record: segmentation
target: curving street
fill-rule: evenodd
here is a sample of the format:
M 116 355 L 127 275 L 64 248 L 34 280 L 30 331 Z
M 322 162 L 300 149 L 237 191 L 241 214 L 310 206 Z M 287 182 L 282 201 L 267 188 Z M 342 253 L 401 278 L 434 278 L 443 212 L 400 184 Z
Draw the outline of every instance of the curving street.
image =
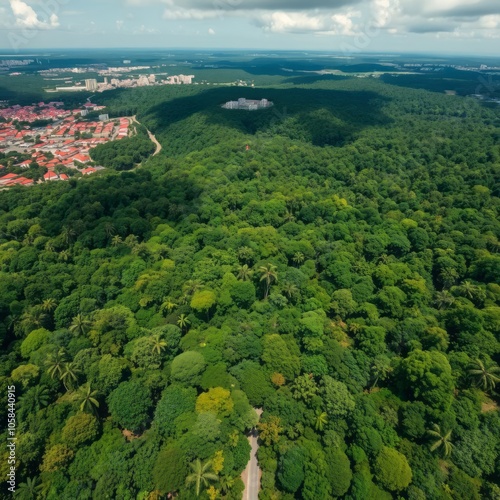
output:
M 257 454 L 259 446 L 258 443 L 258 431 L 254 428 L 248 437 L 251 448 L 250 460 L 245 470 L 242 474 L 242 479 L 245 484 L 245 489 L 242 498 L 244 500 L 258 500 L 258 495 L 260 488 L 261 471 L 258 464 Z M 256 412 L 260 419 L 262 413 L 262 409 L 255 409 Z

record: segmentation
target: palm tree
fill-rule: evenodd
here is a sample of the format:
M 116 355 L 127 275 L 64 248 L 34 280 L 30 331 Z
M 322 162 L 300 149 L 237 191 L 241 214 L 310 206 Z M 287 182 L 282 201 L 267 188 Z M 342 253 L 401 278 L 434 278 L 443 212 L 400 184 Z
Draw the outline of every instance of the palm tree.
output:
M 230 490 L 234 484 L 235 480 L 235 479 L 229 476 L 221 476 L 219 479 L 219 486 L 222 494 L 227 494 Z
M 20 399 L 20 402 L 24 412 L 27 414 L 35 414 L 44 407 L 48 405 L 50 398 L 49 392 L 47 386 L 43 385 L 36 385 L 28 390 Z
M 246 263 L 238 269 L 238 279 L 243 280 L 241 281 L 246 281 L 250 280 L 254 272 Z
M 66 262 L 70 259 L 70 255 L 69 251 L 65 250 L 64 250 L 59 253 L 59 260 Z
M 447 291 L 436 292 L 435 302 L 439 309 L 446 308 L 450 306 L 455 302 L 455 298 Z
M 80 313 L 72 319 L 72 323 L 69 328 L 72 333 L 77 336 L 85 336 L 92 323 L 90 320 L 85 317 Z
M 199 496 L 200 492 L 200 488 L 202 483 L 206 488 L 209 484 L 209 481 L 217 481 L 218 477 L 217 475 L 209 471 L 212 466 L 211 460 L 209 460 L 203 465 L 198 458 L 195 462 L 190 464 L 190 466 L 193 471 L 186 479 L 186 485 L 188 486 L 192 484 L 195 484 L 196 495 Z
M 481 387 L 486 392 L 490 392 L 494 390 L 497 383 L 500 382 L 500 377 L 496 374 L 500 373 L 500 368 L 492 363 L 484 364 L 481 360 L 477 359 L 471 363 L 468 372 L 470 376 L 473 380 L 473 384 L 477 387 Z
M 445 267 L 447 268 L 442 269 L 440 273 L 440 277 L 443 284 L 445 288 L 448 288 L 455 284 L 459 276 L 458 272 L 454 268 L 450 267 Z
M 166 341 L 161 339 L 160 335 L 158 334 L 157 334 L 150 337 L 150 341 L 152 346 L 152 352 L 155 353 L 155 352 L 159 355 L 160 355 L 162 351 L 166 349 L 167 345 L 168 345 Z
M 262 273 L 260 281 L 266 281 L 266 287 L 264 299 L 267 299 L 269 292 L 271 284 L 278 281 L 277 268 L 275 265 L 268 263 L 268 266 L 261 266 L 258 270 Z
M 465 296 L 471 299 L 474 297 L 475 293 L 477 287 L 474 285 L 469 281 L 464 281 L 460 287 L 457 288 L 459 288 L 459 292 Z
M 247 261 L 251 260 L 254 255 L 254 251 L 250 247 L 244 246 L 238 250 L 238 257 L 240 260 Z
M 5 318 L 5 319 L 8 331 L 13 331 L 17 328 L 16 327 L 21 319 L 21 316 L 13 314 L 9 315 Z
M 24 313 L 21 317 L 21 321 L 22 325 L 25 329 L 30 329 L 39 328 L 43 326 L 43 322 L 47 316 L 43 311 L 41 306 L 35 306 L 29 310 Z
M 41 305 L 41 309 L 46 312 L 52 312 L 57 306 L 57 301 L 53 298 L 48 298 L 43 301 Z
M 302 264 L 304 262 L 305 258 L 304 254 L 301 252 L 296 252 L 292 258 L 293 262 L 298 265 Z
M 392 370 L 390 359 L 386 356 L 378 356 L 374 359 L 374 363 L 371 367 L 371 371 L 372 377 L 374 381 L 372 385 L 372 388 L 376 387 L 377 383 L 381 380 L 385 380 Z
M 73 239 L 76 234 L 76 233 L 73 229 L 68 226 L 64 226 L 61 235 L 62 236 L 65 243 L 69 246 L 69 245 Z
M 315 429 L 319 431 L 322 431 L 328 420 L 328 416 L 327 413 L 320 410 L 316 410 L 315 415 L 314 424 L 315 422 Z
M 73 390 L 74 384 L 78 381 L 79 370 L 75 366 L 73 362 L 64 364 L 62 374 L 60 375 L 60 379 L 63 383 L 63 384 L 67 391 Z
M 99 406 L 99 402 L 96 398 L 98 391 L 92 391 L 90 384 L 86 384 L 86 385 L 79 388 L 77 396 L 77 400 L 79 404 L 79 408 L 81 412 L 95 413 Z
M 282 291 L 289 297 L 287 298 L 291 298 L 294 296 L 299 292 L 298 288 L 295 284 L 288 282 L 283 285 Z
M 50 354 L 45 363 L 48 368 L 47 373 L 53 378 L 58 377 L 60 378 L 63 372 L 64 367 L 67 360 L 65 350 L 61 347 L 56 353 Z
M 203 285 L 202 281 L 200 280 L 188 280 L 183 286 L 183 292 L 185 296 L 190 297 L 200 289 Z
M 115 234 L 116 230 L 113 224 L 109 222 L 108 222 L 104 225 L 104 229 L 108 238 L 112 237 Z
M 177 304 L 169 297 L 168 297 L 164 299 L 164 301 L 160 307 L 160 310 L 164 311 L 166 309 L 170 314 L 177 306 Z
M 111 241 L 113 247 L 116 247 L 122 244 L 123 242 L 122 237 L 118 235 L 114 235 Z
M 287 209 L 284 216 L 284 221 L 287 222 L 293 222 L 295 219 L 295 217 L 292 212 Z
M 134 247 L 138 244 L 138 240 L 137 236 L 131 234 L 126 237 L 124 242 L 129 248 L 133 248 Z
M 182 330 L 184 330 L 184 328 L 188 329 L 187 328 L 190 323 L 190 321 L 188 318 L 185 314 L 181 314 L 178 319 L 177 322 L 177 323 Z
M 441 431 L 440 425 L 433 424 L 433 428 L 427 431 L 427 433 L 432 440 L 434 441 L 430 448 L 432 452 L 440 449 L 443 457 L 445 458 L 451 455 L 453 447 L 451 440 L 452 429 L 446 432 Z
M 38 484 L 38 477 L 32 478 L 27 478 L 25 482 L 19 484 L 15 493 L 16 498 L 23 500 L 34 500 L 37 498 L 42 487 L 42 484 Z
M 351 322 L 348 324 L 348 328 L 349 332 L 355 335 L 360 332 L 363 328 L 363 326 L 359 323 L 355 322 Z
M 476 299 L 477 300 L 483 301 L 486 297 L 485 291 L 479 286 L 473 284 L 469 281 L 464 281 L 461 285 L 457 287 L 457 291 L 462 295 L 473 301 Z

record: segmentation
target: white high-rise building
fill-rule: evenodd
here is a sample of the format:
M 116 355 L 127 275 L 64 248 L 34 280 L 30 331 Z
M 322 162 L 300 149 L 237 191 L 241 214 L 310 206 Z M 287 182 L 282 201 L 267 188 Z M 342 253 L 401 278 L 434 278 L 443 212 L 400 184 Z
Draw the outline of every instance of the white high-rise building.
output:
M 137 81 L 137 85 L 140 86 L 149 86 L 150 83 L 148 77 L 144 76 L 140 76 Z
M 92 91 L 97 91 L 98 87 L 97 80 L 95 79 L 89 79 L 85 80 L 85 86 L 87 91 L 94 92 Z

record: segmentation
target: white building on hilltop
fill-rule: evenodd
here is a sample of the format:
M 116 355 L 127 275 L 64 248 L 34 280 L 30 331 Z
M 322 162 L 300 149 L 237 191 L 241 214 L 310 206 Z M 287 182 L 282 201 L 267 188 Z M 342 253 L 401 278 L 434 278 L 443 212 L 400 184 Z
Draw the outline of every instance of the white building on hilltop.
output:
M 226 109 L 235 110 L 233 109 L 252 111 L 269 108 L 275 104 L 267 99 L 255 100 L 251 100 L 244 98 L 239 98 L 238 101 L 230 101 L 225 103 L 222 108 Z
M 175 75 L 168 77 L 166 81 L 164 82 L 167 84 L 179 85 L 180 84 L 192 84 L 192 80 L 196 77 L 193 75 L 184 75 L 180 74 L 182 75 Z

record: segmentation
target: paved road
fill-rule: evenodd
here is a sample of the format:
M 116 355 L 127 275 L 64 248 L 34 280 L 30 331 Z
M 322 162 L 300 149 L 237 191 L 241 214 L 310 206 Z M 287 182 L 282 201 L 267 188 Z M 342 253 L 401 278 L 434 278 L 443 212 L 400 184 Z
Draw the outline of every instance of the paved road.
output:
M 258 442 L 258 432 L 254 429 L 248 438 L 251 446 L 251 453 L 250 460 L 243 474 L 244 481 L 246 486 L 242 498 L 244 500 L 258 500 L 258 494 L 260 490 L 260 484 L 261 472 L 258 464 L 257 453 L 259 447 Z M 256 412 L 260 418 L 262 410 L 256 410 Z
M 260 471 L 257 460 L 258 442 L 257 432 L 255 431 L 249 438 L 250 443 L 252 448 L 251 452 L 251 456 L 249 464 L 247 465 L 248 479 L 247 487 L 244 492 L 243 500 L 258 500 L 258 494 L 260 487 Z
M 155 156 L 161 152 L 162 148 L 162 146 L 153 134 L 147 129 L 146 129 L 149 135 L 150 140 L 156 145 L 156 149 L 154 153 L 153 152 L 153 156 Z
M 161 152 L 162 148 L 162 146 L 156 138 L 154 134 L 148 129 L 146 128 L 148 134 L 151 141 L 156 145 L 156 149 L 152 156 L 156 156 L 157 155 Z M 139 124 L 141 123 L 137 120 L 135 115 L 134 115 L 131 120 Z

